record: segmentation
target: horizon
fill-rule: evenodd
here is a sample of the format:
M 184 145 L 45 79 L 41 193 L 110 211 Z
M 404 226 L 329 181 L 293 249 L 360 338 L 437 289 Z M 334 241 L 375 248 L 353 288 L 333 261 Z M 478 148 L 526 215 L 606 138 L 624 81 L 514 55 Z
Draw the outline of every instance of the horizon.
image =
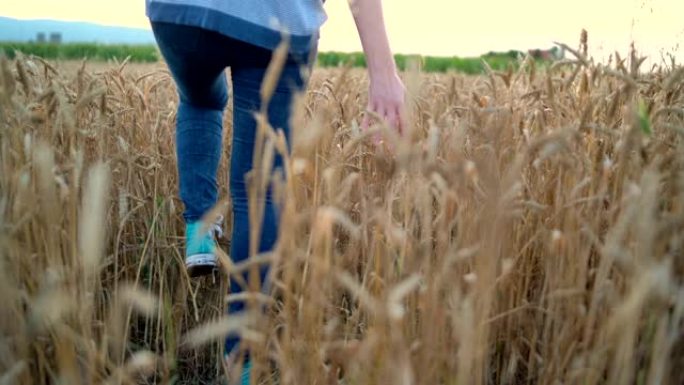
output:
M 684 61 L 684 49 L 680 44 L 684 39 L 684 24 L 679 19 L 684 12 L 684 2 L 672 0 L 606 0 L 600 3 L 589 0 L 578 0 L 571 4 L 556 5 L 538 0 L 520 0 L 516 2 L 493 1 L 486 4 L 469 4 L 466 12 L 459 12 L 459 6 L 439 4 L 439 0 L 421 0 L 421 6 L 415 6 L 415 2 L 384 2 L 385 16 L 390 42 L 394 52 L 400 54 L 416 54 L 426 56 L 479 56 L 491 51 L 499 52 L 511 50 L 548 49 L 554 46 L 554 42 L 561 42 L 573 47 L 577 46 L 581 30 L 586 29 L 589 34 L 590 55 L 599 60 L 605 60 L 614 52 L 627 53 L 632 42 L 640 54 L 648 56 L 650 61 L 658 61 L 669 52 L 680 62 Z M 144 14 L 144 0 L 122 0 L 115 4 L 96 4 L 88 0 L 26 0 L 8 7 L 0 16 L 24 20 L 45 20 L 92 23 L 107 26 L 150 30 L 148 21 Z M 319 51 L 362 52 L 346 0 L 329 0 L 325 5 L 329 20 L 322 26 Z
M 103 24 L 94 22 L 79 20 L 61 20 L 45 18 L 40 18 L 22 19 L 9 17 L 0 15 L 0 18 L 6 18 L 26 22 L 53 22 L 75 24 L 86 24 L 101 27 L 112 28 L 129 29 L 133 31 L 147 31 L 151 32 L 152 29 L 117 25 Z M 75 42 L 64 42 L 59 44 L 83 43 L 87 43 L 107 45 L 112 44 L 135 45 L 157 45 L 153 40 L 148 43 L 108 43 L 95 40 L 90 41 L 82 40 Z M 429 55 L 413 52 L 396 52 L 395 50 L 394 55 L 415 56 L 448 57 L 466 57 L 468 56 L 448 55 Z M 543 47 L 529 47 L 523 50 L 516 50 L 524 53 L 530 50 L 540 49 L 543 50 L 549 50 L 558 46 L 552 43 L 551 45 Z M 327 50 L 319 50 L 319 52 L 363 53 L 361 47 L 357 50 L 351 51 L 337 50 L 333 49 Z M 491 52 L 498 53 L 505 53 L 515 49 L 509 49 L 500 51 L 484 51 L 474 57 L 483 56 Z M 63 31 L 54 30 L 38 31 L 47 35 L 53 32 L 60 33 Z M 34 43 L 33 39 L 26 41 L 16 41 L 19 43 Z M 0 42 L 5 41 L 0 38 Z

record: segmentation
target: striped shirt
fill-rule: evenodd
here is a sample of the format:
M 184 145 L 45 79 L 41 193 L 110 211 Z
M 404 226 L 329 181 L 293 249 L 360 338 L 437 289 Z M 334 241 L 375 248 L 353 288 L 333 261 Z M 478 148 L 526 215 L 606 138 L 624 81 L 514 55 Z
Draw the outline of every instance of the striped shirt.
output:
M 283 32 L 289 34 L 290 50 L 297 53 L 307 52 L 316 44 L 320 27 L 327 18 L 321 0 L 146 0 L 146 14 L 152 22 L 164 22 L 199 27 L 217 32 L 242 41 L 272 50 L 282 41 Z

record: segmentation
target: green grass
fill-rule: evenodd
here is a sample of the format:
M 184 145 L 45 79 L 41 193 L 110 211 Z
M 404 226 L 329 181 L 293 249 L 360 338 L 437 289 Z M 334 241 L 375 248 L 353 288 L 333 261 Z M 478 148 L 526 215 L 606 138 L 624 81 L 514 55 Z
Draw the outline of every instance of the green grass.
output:
M 61 44 L 0 42 L 0 51 L 4 51 L 9 58 L 13 58 L 18 50 L 27 55 L 36 55 L 46 59 L 71 60 L 80 60 L 84 59 L 98 61 L 123 60 L 130 56 L 130 60 L 134 62 L 154 62 L 161 60 L 156 45 L 110 45 L 87 43 L 75 43 Z M 511 63 L 516 68 L 523 53 L 518 51 L 510 51 L 501 53 L 491 52 L 479 57 L 443 57 L 395 54 L 395 61 L 400 70 L 405 70 L 413 60 L 419 63 L 423 71 L 430 72 L 446 72 L 451 71 L 469 74 L 480 74 L 485 72 L 484 60 L 493 70 L 506 70 Z M 364 53 L 320 52 L 317 59 L 317 64 L 322 67 L 339 67 L 349 65 L 353 67 L 367 67 Z
M 0 51 L 3 51 L 10 58 L 15 57 L 17 50 L 27 55 L 32 55 L 39 56 L 46 59 L 77 60 L 85 59 L 98 61 L 117 60 L 123 60 L 130 56 L 130 60 L 136 62 L 154 62 L 159 60 L 160 56 L 155 45 L 134 45 L 114 44 L 72 43 L 65 44 L 33 43 L 0 42 Z
M 506 70 L 511 63 L 514 67 L 518 65 L 520 57 L 524 56 L 523 52 L 516 51 L 509 51 L 501 53 L 491 52 L 479 57 L 469 57 L 465 58 L 457 57 L 443 57 L 399 54 L 395 55 L 395 61 L 400 70 L 405 70 L 412 61 L 417 61 L 424 72 L 445 72 L 452 71 L 470 74 L 480 74 L 485 72 L 485 66 L 484 61 L 494 70 Z M 318 54 L 318 65 L 324 67 L 336 67 L 350 65 L 353 67 L 366 67 L 366 62 L 363 53 L 322 52 Z

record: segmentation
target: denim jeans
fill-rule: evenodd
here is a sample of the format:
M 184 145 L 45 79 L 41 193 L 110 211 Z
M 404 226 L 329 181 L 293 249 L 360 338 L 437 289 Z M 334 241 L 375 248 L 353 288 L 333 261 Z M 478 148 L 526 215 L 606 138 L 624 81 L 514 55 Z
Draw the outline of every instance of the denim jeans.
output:
M 177 114 L 176 143 L 180 195 L 185 207 L 184 216 L 186 222 L 199 220 L 217 201 L 217 172 L 222 151 L 222 125 L 224 108 L 229 100 L 225 68 L 230 67 L 233 87 L 233 132 L 230 165 L 230 190 L 232 202 L 233 226 L 230 247 L 230 258 L 237 263 L 249 257 L 249 229 L 248 198 L 245 177 L 252 167 L 256 133 L 256 122 L 253 114 L 261 108 L 260 87 L 272 55 L 271 51 L 204 29 L 168 23 L 153 22 L 152 28 L 160 50 L 176 83 L 180 100 Z M 290 53 L 267 109 L 270 124 L 285 131 L 286 139 L 290 137 L 290 112 L 294 95 L 305 87 L 305 80 L 302 75 L 302 67 L 309 65 L 309 54 L 295 55 Z M 276 241 L 278 232 L 278 213 L 270 193 L 267 193 L 259 248 L 259 252 L 269 251 Z M 236 337 L 226 339 L 226 352 L 232 351 L 238 342 Z M 245 305 L 237 301 L 229 306 L 228 313 L 239 312 Z M 239 292 L 242 288 L 231 278 L 231 293 Z M 273 169 L 282 167 L 282 158 L 277 155 Z M 263 283 L 267 271 L 262 269 L 261 278 Z

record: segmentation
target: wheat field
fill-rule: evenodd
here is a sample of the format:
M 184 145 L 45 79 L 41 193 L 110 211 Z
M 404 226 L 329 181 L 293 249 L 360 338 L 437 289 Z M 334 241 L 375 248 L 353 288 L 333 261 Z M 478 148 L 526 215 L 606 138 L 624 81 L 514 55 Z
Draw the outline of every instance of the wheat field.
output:
M 217 384 L 222 382 L 221 339 L 227 332 L 238 332 L 252 349 L 258 384 L 588 384 L 682 384 L 684 363 L 684 68 L 672 62 L 644 69 L 637 52 L 613 56 L 609 63 L 596 63 L 586 55 L 586 39 L 569 59 L 538 69 L 533 60 L 521 58 L 519 68 L 477 76 L 420 73 L 417 69 L 402 74 L 408 89 L 406 130 L 401 137 L 379 123 L 366 132 L 358 128 L 366 103 L 367 80 L 362 70 L 315 69 L 307 92 L 298 99 L 293 120 L 293 150 L 289 154 L 277 129 L 260 123 L 262 170 L 276 152 L 285 153 L 286 169 L 271 176 L 255 168 L 251 184 L 253 197 L 271 184 L 282 207 L 282 226 L 276 250 L 236 265 L 224 254 L 221 274 L 192 281 L 183 270 L 182 207 L 177 196 L 174 139 L 176 92 L 164 65 L 55 63 L 24 56 L 0 64 L 0 384 Z M 224 316 L 229 275 L 269 263 L 274 284 L 272 296 L 249 293 L 252 312 Z M 223 199 L 211 215 L 229 213 L 227 161 L 230 150 L 231 114 L 229 106 L 224 129 L 225 148 L 219 179 Z M 383 135 L 384 145 L 374 145 L 373 136 Z

